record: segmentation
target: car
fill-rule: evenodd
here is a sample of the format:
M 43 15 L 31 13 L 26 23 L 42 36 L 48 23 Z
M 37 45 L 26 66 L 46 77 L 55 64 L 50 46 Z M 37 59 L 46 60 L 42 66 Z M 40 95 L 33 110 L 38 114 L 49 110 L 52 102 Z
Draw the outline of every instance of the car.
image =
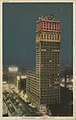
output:
M 23 104 L 19 103 L 20 106 L 23 106 L 21 105 Z

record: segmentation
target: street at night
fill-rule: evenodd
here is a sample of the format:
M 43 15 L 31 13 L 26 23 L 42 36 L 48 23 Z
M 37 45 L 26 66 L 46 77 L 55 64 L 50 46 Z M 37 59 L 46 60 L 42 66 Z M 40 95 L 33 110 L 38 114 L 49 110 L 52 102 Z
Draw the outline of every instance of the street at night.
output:
M 11 89 L 8 85 L 8 91 L 7 89 L 3 91 L 3 100 L 7 107 L 9 111 L 11 117 L 12 116 L 42 116 L 43 114 L 39 112 L 36 108 L 31 108 L 33 107 L 29 106 L 29 103 L 24 101 L 25 100 L 23 100 L 15 93 L 13 89 Z

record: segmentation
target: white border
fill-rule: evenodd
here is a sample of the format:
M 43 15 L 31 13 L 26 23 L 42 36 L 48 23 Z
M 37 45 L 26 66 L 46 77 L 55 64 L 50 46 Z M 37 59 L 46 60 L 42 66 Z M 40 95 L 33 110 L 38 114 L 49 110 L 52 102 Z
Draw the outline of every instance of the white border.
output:
M 75 14 L 76 10 L 76 0 L 75 3 L 73 5 L 73 82 L 74 80 L 73 85 L 73 104 L 74 102 L 73 109 L 73 114 L 76 119 L 76 103 L 75 105 L 76 101 L 76 30 L 75 32 L 76 28 L 75 30 L 76 26 L 76 18 Z
M 75 0 L 1 0 L 1 2 L 8 2 L 6 3 L 11 2 L 13 3 L 14 2 L 67 2 L 65 3 L 69 2 L 73 2 L 74 4 Z
M 76 43 L 75 39 L 76 37 L 75 28 L 76 26 L 75 21 L 76 19 L 75 14 L 76 10 L 75 12 L 76 6 L 76 0 L 47 0 L 49 1 L 43 0 L 21 0 L 23 1 L 19 0 L 1 0 L 0 5 L 0 13 L 1 17 L 0 22 L 0 32 L 1 30 L 0 39 L 0 46 L 1 44 L 0 49 L 0 56 L 2 56 L 2 4 L 3 2 L 8 3 L 12 2 L 10 3 L 20 2 L 18 3 L 22 2 L 26 2 L 24 3 L 30 2 L 28 3 L 33 2 L 39 2 L 37 3 L 44 2 L 48 2 L 52 3 L 53 2 L 54 3 L 55 2 L 59 3 L 58 2 L 66 3 L 70 2 L 68 3 L 72 2 L 73 4 L 73 104 L 74 102 L 73 109 L 73 117 L 68 117 L 70 116 L 66 117 L 48 117 L 48 120 L 52 119 L 59 120 L 57 119 L 62 120 L 67 120 L 65 119 L 72 120 L 76 120 L 76 103 L 75 105 L 76 101 Z M 2 85 L 0 84 L 0 99 L 1 97 L 0 102 L 0 117 L 2 120 L 5 119 L 10 120 L 8 119 L 16 120 L 14 119 L 19 119 L 19 120 L 23 119 L 27 120 L 27 119 L 31 120 L 32 119 L 33 120 L 35 119 L 40 120 L 38 119 L 43 120 L 43 119 L 47 120 L 46 116 L 45 118 L 43 117 L 35 117 L 37 118 L 33 117 L 2 117 L 2 91 L 1 93 L 2 89 Z M 0 57 L 0 69 L 1 67 L 0 71 L 1 75 L 0 73 L 1 82 L 0 82 L 1 84 L 2 82 L 2 57 Z
M 0 117 L 2 114 L 2 103 L 1 105 L 2 101 L 2 84 L 1 86 L 2 80 L 2 4 L 0 2 L 0 13 L 1 17 L 0 22 L 0 34 L 1 32 L 0 37 L 0 99 L 1 97 L 0 102 L 0 114 L 1 112 Z

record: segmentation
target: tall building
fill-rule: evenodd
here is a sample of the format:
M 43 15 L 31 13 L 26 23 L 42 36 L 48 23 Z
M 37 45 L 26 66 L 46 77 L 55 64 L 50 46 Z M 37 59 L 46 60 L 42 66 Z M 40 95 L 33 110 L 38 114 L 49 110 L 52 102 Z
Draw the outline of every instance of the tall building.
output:
M 8 78 L 8 82 L 9 84 L 13 84 L 16 85 L 17 84 L 17 80 L 18 68 L 17 66 L 12 65 L 8 67 L 8 73 L 7 74 Z
M 28 75 L 27 84 L 27 94 L 30 101 L 34 103 L 38 108 L 43 107 L 47 105 L 47 104 L 51 104 L 56 103 L 60 101 L 60 87 L 59 83 L 60 79 L 60 24 L 59 20 L 58 20 L 52 15 L 43 15 L 39 17 L 36 23 L 36 70 L 33 74 L 32 71 L 29 71 L 27 77 Z

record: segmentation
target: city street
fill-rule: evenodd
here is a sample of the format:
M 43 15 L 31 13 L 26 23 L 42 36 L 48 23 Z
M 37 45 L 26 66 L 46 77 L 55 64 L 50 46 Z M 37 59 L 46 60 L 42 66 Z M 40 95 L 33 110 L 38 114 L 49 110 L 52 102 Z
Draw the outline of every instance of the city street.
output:
M 3 100 L 6 105 L 8 109 L 8 111 L 9 111 L 11 116 L 42 116 L 43 114 L 36 109 L 38 108 L 34 108 L 30 106 L 28 102 L 26 102 L 19 97 L 19 95 L 15 93 L 13 89 L 11 89 L 8 85 L 8 90 L 5 86 L 3 93 Z

